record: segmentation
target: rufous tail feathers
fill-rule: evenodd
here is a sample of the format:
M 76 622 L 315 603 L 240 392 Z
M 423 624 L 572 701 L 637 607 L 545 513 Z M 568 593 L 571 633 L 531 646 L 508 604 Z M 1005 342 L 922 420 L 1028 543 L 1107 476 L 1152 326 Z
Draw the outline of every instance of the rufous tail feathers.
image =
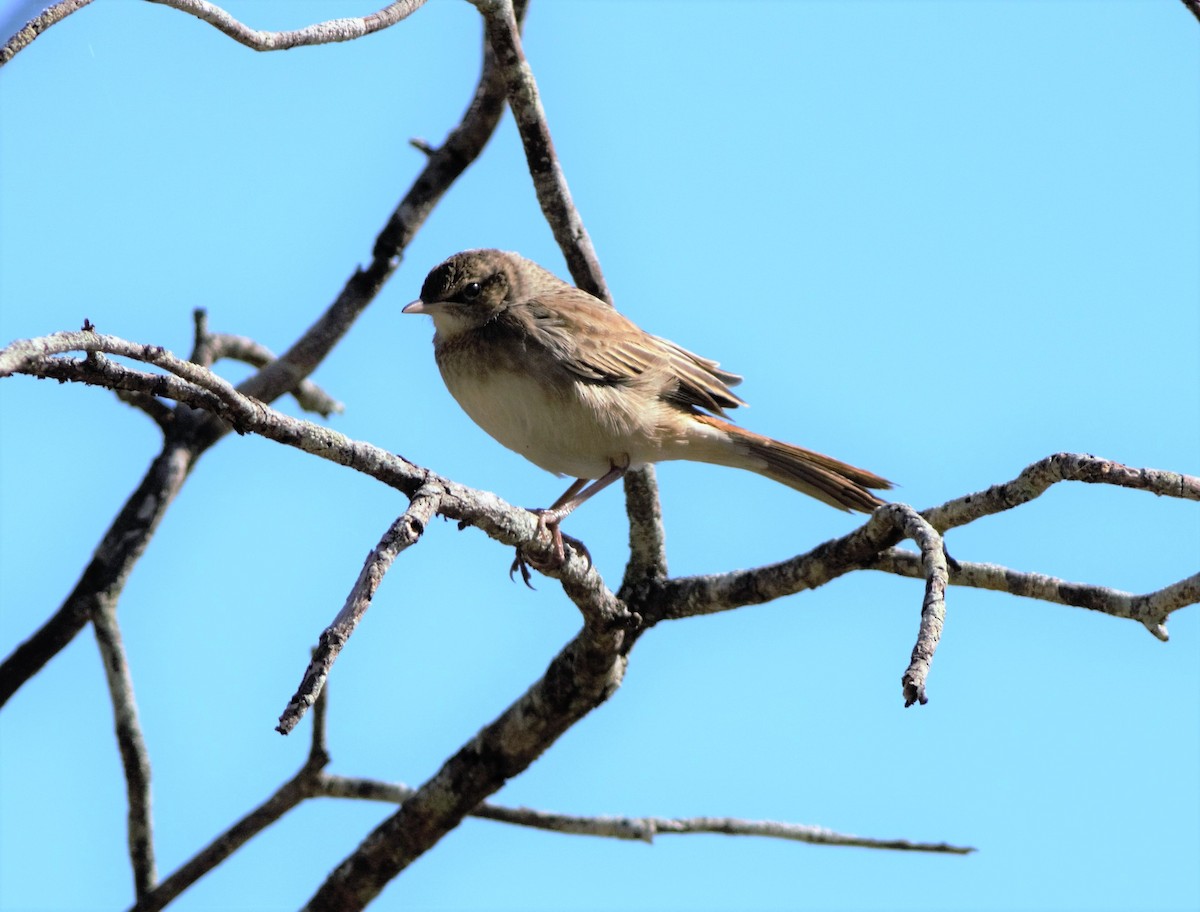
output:
M 697 420 L 728 433 L 737 451 L 749 458 L 738 462 L 738 467 L 749 469 L 840 509 L 869 513 L 886 502 L 872 493 L 870 489 L 890 489 L 892 482 L 875 474 L 819 453 L 756 434 L 711 416 L 697 415 Z

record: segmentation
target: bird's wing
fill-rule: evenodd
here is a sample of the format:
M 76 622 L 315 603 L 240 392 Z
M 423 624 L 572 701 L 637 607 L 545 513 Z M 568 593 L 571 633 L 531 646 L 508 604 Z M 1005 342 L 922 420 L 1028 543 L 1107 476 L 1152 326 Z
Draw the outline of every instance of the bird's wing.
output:
M 746 404 L 729 389 L 743 380 L 740 376 L 721 369 L 716 361 L 700 357 L 665 339 L 648 334 L 613 308 L 586 293 L 569 287 L 554 294 L 555 300 L 539 300 L 528 312 L 545 333 L 562 364 L 575 376 L 598 383 L 628 384 L 656 374 L 663 378 L 663 398 L 682 406 L 702 409 L 723 416 L 725 410 Z

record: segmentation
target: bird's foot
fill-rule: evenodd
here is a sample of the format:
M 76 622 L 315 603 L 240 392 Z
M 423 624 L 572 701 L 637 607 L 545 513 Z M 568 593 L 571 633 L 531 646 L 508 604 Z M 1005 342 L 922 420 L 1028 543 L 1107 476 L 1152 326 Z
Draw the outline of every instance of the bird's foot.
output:
M 553 517 L 553 510 L 533 510 L 538 517 L 537 537 L 541 538 L 543 531 L 549 531 L 551 538 L 549 555 L 543 558 L 529 553 L 519 546 L 509 572 L 510 578 L 519 570 L 524 583 L 532 590 L 530 567 L 541 572 L 560 569 L 567 563 L 566 543 L 570 544 L 571 551 L 579 554 L 587 560 L 589 570 L 593 564 L 589 550 L 582 542 L 572 537 L 563 535 L 559 527 L 561 519 Z M 551 514 L 551 518 L 547 519 L 547 514 Z

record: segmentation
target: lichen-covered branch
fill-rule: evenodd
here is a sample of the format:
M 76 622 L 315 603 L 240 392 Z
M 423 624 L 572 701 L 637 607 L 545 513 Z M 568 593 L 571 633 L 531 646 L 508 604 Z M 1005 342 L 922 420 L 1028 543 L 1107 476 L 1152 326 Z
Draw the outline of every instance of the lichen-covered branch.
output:
M 329 876 L 304 908 L 329 912 L 350 912 L 364 908 L 393 878 L 435 844 L 477 806 L 510 779 L 522 772 L 571 726 L 610 696 L 619 687 L 626 665 L 626 637 L 631 631 L 632 618 L 614 615 L 599 623 L 590 623 L 554 658 L 545 674 L 526 693 L 443 764 L 440 770 L 408 798 L 399 810 L 376 828 Z
M 1113 485 L 1147 491 L 1159 495 L 1200 501 L 1200 478 L 1179 473 L 1147 468 L 1134 468 L 1112 461 L 1086 454 L 1057 453 L 1028 466 L 1013 480 L 995 485 L 985 490 L 952 500 L 943 505 L 923 511 L 923 516 L 942 533 L 985 516 L 1005 511 L 1033 500 L 1057 483 L 1065 481 Z
M 457 484 L 372 444 L 351 439 L 324 426 L 288 416 L 246 396 L 219 377 L 156 346 L 145 346 L 119 338 L 89 333 L 60 333 L 33 340 L 22 340 L 0 351 L 0 371 L 30 373 L 50 369 L 58 379 L 70 379 L 133 390 L 170 390 L 180 402 L 224 416 L 242 433 L 254 433 L 366 474 L 414 499 L 423 486 L 437 492 L 439 515 L 475 526 L 503 544 L 521 547 L 535 556 L 549 555 L 549 536 L 540 535 L 535 515 L 527 510 L 507 504 L 495 495 Z M 615 598 L 586 558 L 575 554 L 563 567 L 548 574 L 558 579 L 586 617 L 599 617 L 614 609 Z M 143 372 L 106 359 L 103 376 L 93 376 L 89 367 L 96 351 L 119 354 L 189 375 L 198 370 L 208 375 L 198 385 L 177 377 L 165 387 L 162 375 Z M 88 358 L 74 361 L 45 355 L 47 350 L 64 351 L 72 342 L 90 353 Z
M 1188 605 L 1200 603 L 1200 574 L 1196 574 L 1151 593 L 1138 595 L 1094 584 L 1071 582 L 1042 574 L 1018 571 L 1000 565 L 962 561 L 950 574 L 950 585 L 987 589 L 1049 602 L 1094 610 L 1115 617 L 1141 622 L 1157 639 L 1168 641 L 1166 621 L 1172 612 Z M 893 548 L 883 552 L 866 565 L 866 569 L 873 569 L 908 577 L 921 577 L 921 557 L 910 552 Z
M 556 152 L 533 72 L 525 55 L 520 34 L 520 13 L 509 0 L 471 0 L 485 18 L 485 39 L 495 55 L 517 126 L 541 210 L 564 256 L 576 285 L 608 303 L 613 303 L 591 239 L 574 204 L 561 163 Z M 665 574 L 666 560 L 656 478 L 652 468 L 639 468 L 627 474 L 625 484 L 627 510 L 631 523 L 631 559 L 624 578 L 627 585 L 637 585 L 644 575 Z
M 601 299 L 612 303 L 593 245 L 574 204 L 552 140 L 533 72 L 525 56 L 521 41 L 519 16 L 511 0 L 471 0 L 484 17 L 485 39 L 496 58 L 523 145 L 527 164 L 541 209 L 567 262 L 568 268 L 577 285 Z
M 668 570 L 665 548 L 665 534 L 661 506 L 657 493 L 657 485 L 653 466 L 646 466 L 644 470 L 627 473 L 625 478 L 626 510 L 630 522 L 629 535 L 630 554 L 620 591 L 623 598 L 644 585 L 658 583 L 667 578 Z
M 251 28 L 238 20 L 221 7 L 206 0 L 150 0 L 157 3 L 188 13 L 209 24 L 239 43 L 253 50 L 263 52 L 350 41 L 392 26 L 409 16 L 423 5 L 426 0 L 400 0 L 364 17 L 349 17 L 319 22 L 298 30 L 266 31 Z
M 856 568 L 875 566 L 901 537 L 912 537 L 921 549 L 920 574 L 926 580 L 921 629 L 906 684 L 906 697 L 923 697 L 923 682 L 941 624 L 941 598 L 947 570 L 940 536 L 926 518 L 938 510 L 918 514 L 901 504 L 879 508 L 862 528 L 781 564 L 717 576 L 651 581 L 620 599 L 613 595 L 583 557 L 575 556 L 555 574 L 584 615 L 584 629 L 553 661 L 545 676 L 506 712 L 467 744 L 338 867 L 312 899 L 311 909 L 360 909 L 392 878 L 436 842 L 479 803 L 528 766 L 568 728 L 602 702 L 619 686 L 630 649 L 644 630 L 658 622 L 758 603 L 822 584 Z M 215 408 L 239 427 L 361 471 L 415 497 L 423 489 L 439 514 L 472 523 L 503 544 L 539 548 L 535 517 L 487 493 L 470 490 L 382 450 L 251 401 L 228 384 L 194 374 L 198 369 L 162 350 L 92 333 L 64 334 L 24 343 L 0 353 L 5 370 L 32 370 L 71 363 L 55 353 L 72 343 L 93 354 L 118 352 L 176 372 L 182 401 Z M 1194 480 L 1169 473 L 1134 469 L 1079 456 L 1098 475 L 1187 497 Z M 221 842 L 220 854 L 265 820 L 273 820 L 301 798 L 286 789 Z M 161 383 L 161 377 L 107 361 L 103 378 L 131 389 Z M 1167 593 L 1143 597 L 1160 612 L 1168 605 L 1197 600 L 1200 581 L 1186 582 Z M 1021 474 L 1035 475 L 1043 464 L 1069 465 L 1077 458 L 1060 455 Z M 342 618 L 352 620 L 366 603 L 354 595 Z M 955 574 L 974 574 L 974 565 L 963 565 Z M 84 372 L 95 358 L 75 361 Z
M 389 528 L 369 555 L 343 607 L 329 626 L 321 634 L 319 642 L 299 687 L 282 713 L 276 730 L 285 735 L 290 733 L 309 707 L 318 699 L 333 664 L 369 606 L 379 585 L 398 554 L 417 542 L 440 504 L 440 497 L 436 486 L 426 485 L 416 492 L 408 508 Z
M 128 661 L 116 617 L 115 598 L 97 604 L 91 621 L 103 662 L 114 715 L 114 727 L 126 782 L 127 804 L 127 839 L 136 896 L 140 898 L 153 888 L 157 879 L 152 833 L 150 762 L 140 724 Z
M 60 0 L 60 2 L 52 4 L 29 21 L 0 47 L 0 67 L 4 66 L 18 53 L 30 44 L 44 31 L 93 1 L 91 0 Z
M 298 30 L 270 31 L 253 29 L 237 19 L 221 7 L 206 0 L 149 0 L 192 15 L 209 24 L 244 46 L 260 52 L 292 49 L 299 47 L 350 41 L 395 25 L 423 6 L 426 0 L 398 0 L 367 16 L 341 18 L 317 23 Z M 28 22 L 0 48 L 0 68 L 48 28 L 88 4 L 92 0 L 63 0 L 48 8 Z
M 878 512 L 894 514 L 896 525 L 902 526 L 904 536 L 914 541 L 920 550 L 925 589 L 922 605 L 917 639 L 912 651 L 909 665 L 902 677 L 902 689 L 906 708 L 918 702 L 923 705 L 928 701 L 925 690 L 925 684 L 945 621 L 945 593 L 948 577 L 948 563 L 942 538 L 935 529 L 910 507 L 902 504 L 890 504 Z
M 375 240 L 370 264 L 352 275 L 338 297 L 312 326 L 285 353 L 236 387 L 241 393 L 267 403 L 300 387 L 339 341 L 399 265 L 401 253 L 447 189 L 480 154 L 499 122 L 505 99 L 503 84 L 486 45 L 482 72 L 473 97 L 460 123 L 452 130 L 442 146 L 430 152 L 425 165 Z M 0 664 L 0 706 L 77 635 L 91 615 L 93 601 L 120 592 L 124 582 L 197 458 L 228 431 L 229 425 L 213 414 L 196 413 L 179 422 L 158 421 L 170 433 L 162 451 L 105 534 L 85 572 L 59 610 Z M 147 388 L 139 381 L 138 390 L 182 401 L 169 376 Z M 96 359 L 90 370 L 72 368 L 73 376 L 58 376 L 44 368 L 42 376 L 90 381 L 105 367 Z M 217 412 L 216 400 L 209 398 L 210 412 Z M 190 404 L 205 409 L 205 403 L 192 399 Z M 121 379 L 106 385 L 120 390 Z M 32 369 L 35 362 L 26 360 L 24 369 Z
M 168 440 L 106 531 L 78 581 L 59 609 L 33 634 L 16 648 L 0 665 L 0 706 L 72 640 L 91 618 L 100 604 L 117 598 L 134 565 L 145 549 L 162 516 L 194 464 L 195 454 L 185 443 L 173 438 Z

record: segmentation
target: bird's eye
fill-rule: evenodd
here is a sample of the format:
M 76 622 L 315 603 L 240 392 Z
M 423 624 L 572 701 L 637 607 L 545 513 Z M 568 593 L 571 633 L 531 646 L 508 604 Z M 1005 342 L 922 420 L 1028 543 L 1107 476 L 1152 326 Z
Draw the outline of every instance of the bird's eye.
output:
M 477 282 L 471 282 L 464 286 L 461 292 L 461 296 L 464 301 L 472 301 L 478 298 L 482 290 L 481 284 Z

